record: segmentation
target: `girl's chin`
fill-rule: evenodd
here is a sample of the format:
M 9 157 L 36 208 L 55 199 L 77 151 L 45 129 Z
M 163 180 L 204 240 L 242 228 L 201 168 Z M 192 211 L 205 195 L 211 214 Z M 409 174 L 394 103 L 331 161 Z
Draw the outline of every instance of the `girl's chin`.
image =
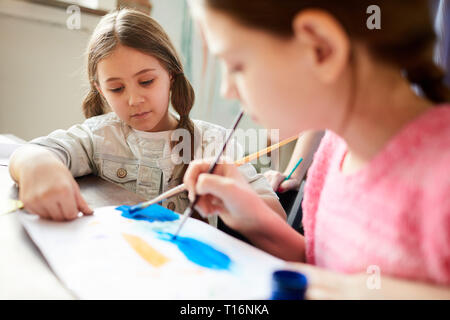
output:
M 128 123 L 132 128 L 140 131 L 153 132 L 155 128 L 155 124 L 153 123 L 146 123 L 136 122 L 137 121 Z
M 274 128 L 270 130 L 278 130 L 278 133 L 279 141 L 282 141 L 291 137 L 299 135 L 302 131 L 302 130 L 294 128 L 293 129 L 285 128 L 281 127 L 283 128 L 276 129 Z
M 289 138 L 295 135 L 297 135 L 302 131 L 298 128 L 294 127 L 295 128 L 289 128 L 285 126 L 287 125 L 282 125 L 279 123 L 274 123 L 273 121 L 270 123 L 266 122 L 268 123 L 261 122 L 257 123 L 260 125 L 264 128 L 269 130 L 268 134 L 272 134 L 275 136 L 277 135 L 276 131 L 278 131 L 278 135 L 279 141 Z M 272 133 L 269 132 L 271 131 Z
M 280 141 L 284 140 L 289 138 L 300 134 L 300 131 L 292 131 L 280 130 L 280 135 L 279 137 Z

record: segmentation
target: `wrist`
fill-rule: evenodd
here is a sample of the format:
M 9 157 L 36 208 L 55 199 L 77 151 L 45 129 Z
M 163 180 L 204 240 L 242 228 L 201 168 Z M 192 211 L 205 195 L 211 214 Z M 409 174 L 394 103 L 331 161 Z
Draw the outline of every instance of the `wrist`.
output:
M 67 169 L 63 163 L 51 151 L 45 150 L 40 150 L 32 155 L 30 154 L 24 157 L 18 162 L 16 172 L 16 177 L 19 184 L 20 185 L 22 181 L 21 180 L 28 178 L 26 177 L 34 176 L 34 173 L 39 172 L 45 172 L 57 170 L 60 168 Z
M 279 216 L 259 197 L 253 202 L 248 205 L 252 208 L 253 214 L 248 216 L 248 217 L 244 223 L 239 224 L 238 229 L 239 232 L 246 235 L 250 237 L 250 238 L 259 236 L 263 234 L 266 230 L 270 229 L 270 216 Z
M 299 173 L 297 169 L 295 172 L 294 170 L 294 172 L 289 179 L 296 180 L 300 180 Z M 288 177 L 290 173 L 290 171 L 286 171 L 288 172 L 282 172 L 283 176 Z

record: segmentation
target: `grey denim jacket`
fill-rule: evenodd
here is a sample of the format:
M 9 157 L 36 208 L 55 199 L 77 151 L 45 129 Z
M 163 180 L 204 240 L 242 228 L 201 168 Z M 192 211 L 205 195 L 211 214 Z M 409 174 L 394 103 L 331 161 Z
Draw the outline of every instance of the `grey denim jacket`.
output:
M 54 152 L 69 169 L 74 177 L 78 177 L 90 174 L 94 174 L 119 185 L 146 198 L 151 199 L 164 192 L 182 183 L 184 173 L 186 168 L 183 164 L 175 165 L 171 157 L 161 157 L 162 151 L 167 141 L 161 140 L 152 141 L 150 145 L 144 140 L 140 138 L 136 131 L 119 119 L 115 113 L 111 112 L 106 114 L 86 119 L 84 123 L 75 125 L 67 130 L 57 130 L 46 136 L 33 139 L 30 143 L 44 147 Z M 196 147 L 205 150 L 218 150 L 225 139 L 226 129 L 217 125 L 194 119 L 195 136 L 200 137 L 201 143 Z M 270 196 L 277 198 L 270 185 L 263 175 L 257 173 L 254 167 L 250 164 L 246 164 L 239 167 L 239 169 L 256 192 L 260 195 Z M 182 214 L 189 204 L 186 191 L 163 202 L 163 206 Z M 204 157 L 205 153 L 195 149 L 195 158 Z M 217 226 L 217 219 L 209 219 L 210 224 Z M 236 141 L 233 141 L 234 146 L 239 148 Z

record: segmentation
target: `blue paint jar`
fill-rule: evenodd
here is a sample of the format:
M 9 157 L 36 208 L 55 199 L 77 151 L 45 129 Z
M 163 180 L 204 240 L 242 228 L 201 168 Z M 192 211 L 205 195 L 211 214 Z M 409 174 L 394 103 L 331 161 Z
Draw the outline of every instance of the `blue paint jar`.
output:
M 307 287 L 307 280 L 306 276 L 301 273 L 293 271 L 287 270 L 278 270 L 273 273 L 272 278 L 272 293 L 270 299 L 273 300 L 304 300 Z

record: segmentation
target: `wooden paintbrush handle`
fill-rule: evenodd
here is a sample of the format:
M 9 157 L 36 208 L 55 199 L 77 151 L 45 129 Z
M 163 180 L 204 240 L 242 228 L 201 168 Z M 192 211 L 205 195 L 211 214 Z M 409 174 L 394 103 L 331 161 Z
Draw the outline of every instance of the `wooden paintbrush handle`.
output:
M 247 163 L 262 156 L 283 146 L 297 139 L 299 135 L 297 135 L 286 139 L 276 144 L 270 146 L 264 149 L 245 157 L 239 160 L 235 161 L 235 164 L 239 166 Z

